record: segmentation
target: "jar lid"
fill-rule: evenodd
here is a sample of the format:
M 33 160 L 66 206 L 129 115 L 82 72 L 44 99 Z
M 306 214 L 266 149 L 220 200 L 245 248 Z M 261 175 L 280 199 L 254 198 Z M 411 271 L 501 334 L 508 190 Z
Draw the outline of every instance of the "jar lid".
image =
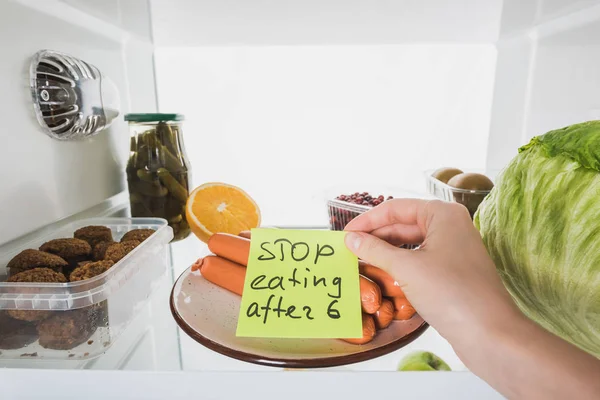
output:
M 125 121 L 138 122 L 150 122 L 173 121 L 183 121 L 185 117 L 181 114 L 177 114 L 171 113 L 172 114 L 162 113 L 131 113 L 125 115 L 124 118 Z

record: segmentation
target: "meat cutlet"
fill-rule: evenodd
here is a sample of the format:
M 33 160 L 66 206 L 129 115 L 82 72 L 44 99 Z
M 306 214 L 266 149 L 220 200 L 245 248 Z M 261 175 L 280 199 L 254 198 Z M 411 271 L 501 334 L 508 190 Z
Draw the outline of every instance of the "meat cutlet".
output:
M 38 335 L 35 323 L 18 320 L 9 317 L 7 313 L 1 311 L 0 316 L 0 349 L 8 350 L 11 349 L 18 349 L 26 346 L 32 343 L 38 339 Z
M 63 267 L 67 267 L 68 263 L 62 258 L 54 254 L 32 249 L 26 249 L 21 252 L 11 259 L 7 265 L 10 276 L 17 274 L 24 271 L 36 268 L 49 268 L 57 272 L 62 272 Z
M 105 253 L 105 260 L 110 260 L 116 263 L 137 247 L 141 242 L 136 240 L 130 240 L 124 242 L 118 243 L 114 243 L 108 247 Z
M 40 250 L 55 254 L 63 258 L 69 263 L 69 267 L 62 268 L 67 277 L 77 265 L 80 262 L 90 259 L 92 250 L 90 244 L 83 240 L 74 238 L 64 238 L 62 239 L 55 239 L 45 243 L 40 248 Z
M 142 242 L 156 232 L 152 229 L 135 229 L 128 232 L 121 238 L 121 242 L 136 240 L 140 242 Z
M 76 264 L 78 262 L 88 259 L 91 253 L 91 246 L 84 240 L 73 238 L 65 238 L 61 239 L 55 239 L 47 242 L 40 246 L 40 250 L 60 256 L 72 265 Z
M 95 331 L 98 325 L 97 310 L 95 307 L 86 307 L 86 308 L 68 311 L 54 312 L 53 316 L 39 323 L 37 329 L 39 336 L 39 344 L 44 348 L 60 350 L 69 350 L 87 341 Z
M 88 262 L 84 265 L 77 268 L 71 273 L 70 278 L 70 282 L 80 281 L 92 278 L 103 273 L 109 269 L 110 267 L 114 265 L 114 262 L 110 260 L 102 260 L 104 261 Z
M 49 268 L 34 268 L 36 269 L 27 270 L 14 275 L 9 278 L 6 282 L 23 282 L 54 283 L 63 283 L 67 282 L 66 278 L 63 273 L 58 273 Z
M 77 268 L 93 262 L 95 261 L 89 260 L 84 260 L 86 261 L 82 261 L 78 263 L 77 264 Z
M 79 229 L 74 232 L 74 238 L 80 239 L 86 241 L 90 245 L 92 249 L 99 243 L 104 242 L 112 242 L 113 240 L 112 233 L 111 229 L 105 226 L 87 226 Z
M 7 281 L 16 283 L 21 282 L 26 282 L 31 283 L 35 282 L 42 283 L 66 283 L 67 279 L 62 273 L 58 273 L 48 268 L 36 268 L 30 270 L 24 271 L 10 277 Z M 26 321 L 40 321 L 50 316 L 54 312 L 52 311 L 22 310 L 8 310 L 7 312 L 9 316 L 16 319 Z
M 109 241 L 111 242 L 101 242 L 97 244 L 96 245 L 93 249 L 92 256 L 93 260 L 98 261 L 103 260 L 105 256 L 106 251 L 110 245 L 111 245 L 116 242 Z
M 107 317 L 108 313 L 107 301 L 106 300 L 85 309 L 88 311 L 87 318 L 80 322 L 88 325 L 85 334 L 75 331 L 72 340 L 75 345 L 79 344 L 79 336 L 83 334 L 86 339 L 94 332 L 100 321 L 108 321 Z M 81 281 L 92 278 L 105 272 L 113 266 L 115 262 L 108 260 L 91 262 L 75 269 L 70 276 L 70 281 L 73 282 Z M 47 331 L 45 339 L 49 346 L 59 346 L 64 345 L 70 346 L 74 345 L 67 340 L 65 344 L 65 337 L 60 338 L 61 334 L 57 336 L 50 331 Z M 46 328 L 52 329 L 52 324 Z M 69 318 L 65 322 L 69 324 Z M 56 344 L 61 341 L 64 344 Z M 51 339 L 50 335 L 54 335 Z

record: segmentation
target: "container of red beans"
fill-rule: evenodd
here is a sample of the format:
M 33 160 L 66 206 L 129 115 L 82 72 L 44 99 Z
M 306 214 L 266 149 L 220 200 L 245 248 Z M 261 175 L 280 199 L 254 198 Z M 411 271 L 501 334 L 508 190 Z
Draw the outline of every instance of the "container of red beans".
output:
M 426 193 L 411 192 L 397 187 L 384 185 L 357 185 L 352 187 L 361 187 L 370 191 L 358 192 L 349 191 L 347 186 L 344 186 L 328 189 L 327 206 L 330 230 L 342 231 L 348 223 L 359 215 L 369 210 L 395 198 L 436 199 L 433 195 Z
M 352 219 L 374 207 L 386 201 L 393 199 L 392 195 L 386 195 L 377 193 L 361 192 L 355 192 L 353 193 L 341 194 L 327 201 L 330 230 L 341 231 Z

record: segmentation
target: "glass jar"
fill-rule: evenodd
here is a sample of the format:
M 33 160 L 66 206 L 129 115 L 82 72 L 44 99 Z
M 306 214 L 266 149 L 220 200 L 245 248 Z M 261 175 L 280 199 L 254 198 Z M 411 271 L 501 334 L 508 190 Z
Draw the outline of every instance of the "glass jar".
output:
M 183 116 L 178 114 L 126 114 L 124 120 L 128 121 L 131 136 L 130 155 L 126 170 L 132 217 L 158 217 L 166 219 L 174 232 L 174 242 L 186 238 L 190 233 L 190 228 L 186 219 L 185 206 L 189 194 L 191 178 L 191 168 L 185 151 L 182 130 Z

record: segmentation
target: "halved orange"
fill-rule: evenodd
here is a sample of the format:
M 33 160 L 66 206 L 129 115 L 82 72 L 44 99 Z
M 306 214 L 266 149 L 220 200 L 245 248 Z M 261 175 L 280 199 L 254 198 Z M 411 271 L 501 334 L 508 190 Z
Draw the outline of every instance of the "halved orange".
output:
M 259 227 L 261 220 L 260 209 L 254 200 L 243 190 L 235 186 L 223 183 L 212 182 L 203 184 L 192 191 L 186 203 L 186 217 L 192 231 L 202 242 L 207 242 L 213 233 L 228 233 L 236 235 L 245 230 Z

